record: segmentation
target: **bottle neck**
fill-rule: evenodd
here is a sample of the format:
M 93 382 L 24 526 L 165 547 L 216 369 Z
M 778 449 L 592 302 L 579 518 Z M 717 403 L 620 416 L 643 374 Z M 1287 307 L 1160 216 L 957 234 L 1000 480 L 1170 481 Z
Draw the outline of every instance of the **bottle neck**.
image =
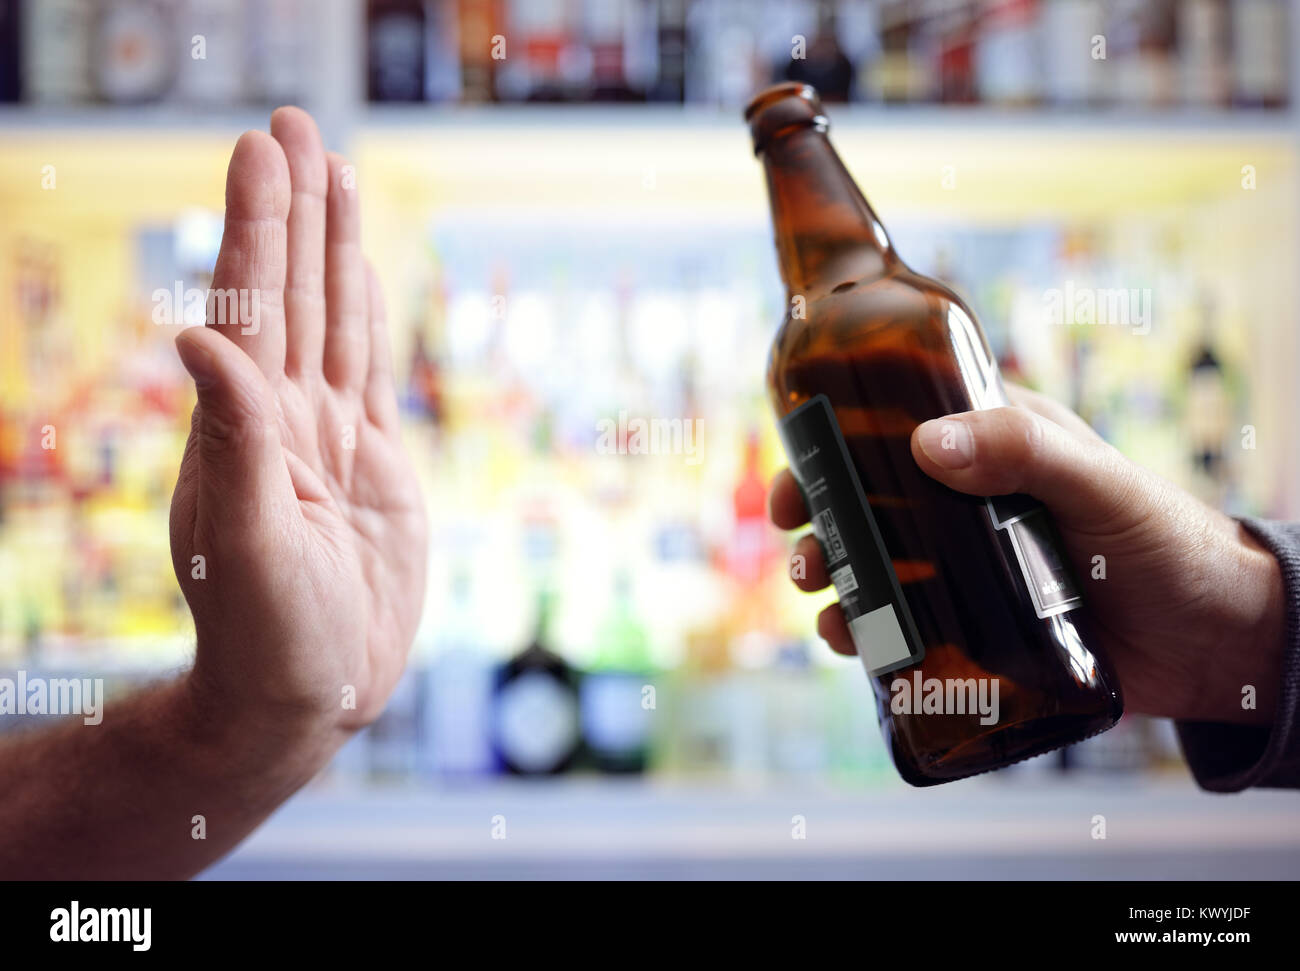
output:
M 880 277 L 891 271 L 899 261 L 880 222 L 835 151 L 822 127 L 804 125 L 771 138 L 761 152 L 768 189 L 781 274 L 789 295 L 819 296 L 846 282 Z
M 544 593 L 538 597 L 536 622 L 531 646 L 545 649 L 549 649 L 551 641 L 551 632 L 554 606 L 550 593 Z

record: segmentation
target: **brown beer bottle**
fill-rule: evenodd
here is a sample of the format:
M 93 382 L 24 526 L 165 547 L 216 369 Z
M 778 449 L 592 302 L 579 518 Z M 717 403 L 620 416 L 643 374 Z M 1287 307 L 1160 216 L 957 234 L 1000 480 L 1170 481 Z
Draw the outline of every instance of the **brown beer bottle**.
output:
M 787 314 L 773 342 L 767 379 L 789 462 L 801 489 L 859 655 L 873 681 L 881 726 L 900 774 L 912 785 L 933 785 L 990 770 L 1075 742 L 1110 728 L 1123 712 L 1118 682 L 1108 661 L 1089 645 L 1081 595 L 1046 509 L 1028 496 L 973 497 L 957 493 L 923 474 L 910 453 L 910 434 L 920 422 L 947 414 L 1007 404 L 995 360 L 970 309 L 949 289 L 908 269 L 893 249 L 883 227 L 828 141 L 828 123 L 814 88 L 787 82 L 764 91 L 745 109 L 755 149 L 765 168 L 781 274 L 787 288 Z

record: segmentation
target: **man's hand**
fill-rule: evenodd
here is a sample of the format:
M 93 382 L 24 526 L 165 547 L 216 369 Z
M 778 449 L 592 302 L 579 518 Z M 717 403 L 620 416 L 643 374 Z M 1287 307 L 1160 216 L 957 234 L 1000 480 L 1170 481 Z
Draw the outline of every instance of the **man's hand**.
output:
M 256 289 L 257 321 L 213 319 L 178 336 L 177 347 L 199 390 L 170 515 L 173 561 L 198 629 L 196 661 L 190 674 L 106 704 L 102 725 L 86 726 L 78 718 L 0 740 L 0 876 L 11 878 L 112 879 L 188 877 L 224 855 L 318 771 L 352 732 L 378 716 L 403 668 L 423 602 L 426 542 L 423 503 L 400 440 L 379 286 L 360 254 L 357 192 L 343 159 L 325 154 L 315 124 L 303 111 L 283 107 L 272 116 L 271 135 L 249 131 L 238 141 L 229 167 L 225 231 L 213 279 L 213 290 L 242 291 L 246 309 Z
M 340 156 L 325 153 L 315 123 L 298 108 L 281 108 L 272 115 L 270 135 L 252 130 L 238 139 L 227 175 L 225 231 L 212 282 L 213 290 L 258 294 L 256 327 L 232 319 L 186 330 L 176 339 L 180 356 L 197 384 L 198 400 L 171 508 L 171 543 L 175 569 L 195 620 L 198 642 L 192 689 L 205 707 L 231 718 L 301 721 L 311 730 L 338 729 L 338 742 L 379 715 L 400 674 L 421 612 L 426 564 L 426 529 L 422 498 L 400 439 L 382 297 L 375 275 L 362 256 L 356 174 Z
M 1270 721 L 1278 695 L 1283 638 L 1284 596 L 1279 564 L 1243 526 L 1131 462 L 1105 442 L 1077 415 L 1043 395 L 1012 387 L 1007 391 L 1017 406 L 953 415 L 920 424 L 912 435 L 912 455 L 924 473 L 957 491 L 974 495 L 1031 494 L 1051 511 L 1085 595 L 1101 647 L 1116 665 L 1128 707 L 1137 712 L 1185 719 L 1250 723 Z M 794 529 L 808 522 L 808 514 L 793 476 L 785 469 L 774 479 L 769 498 L 770 517 L 779 528 Z M 806 578 L 794 580 L 802 590 L 819 590 L 829 585 L 819 544 L 811 534 L 800 538 L 795 550 L 807 558 Z M 839 653 L 855 654 L 842 611 L 836 603 L 820 613 L 819 634 Z M 1242 687 L 1249 684 L 1258 688 L 1258 708 L 1242 710 Z M 1105 556 L 1106 579 L 1092 579 L 1093 556 Z M 942 448 L 946 432 L 956 448 Z

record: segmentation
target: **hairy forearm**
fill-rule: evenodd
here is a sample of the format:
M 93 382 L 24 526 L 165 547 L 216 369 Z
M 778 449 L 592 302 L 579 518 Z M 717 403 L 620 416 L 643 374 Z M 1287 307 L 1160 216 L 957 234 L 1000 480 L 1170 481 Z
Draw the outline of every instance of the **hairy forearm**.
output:
M 211 697 L 188 675 L 106 704 L 102 725 L 87 725 L 75 717 L 46 729 L 12 735 L 0 745 L 0 877 L 11 879 L 170 879 L 190 877 L 224 855 L 320 769 L 345 738 L 336 730 L 305 717 L 237 709 Z

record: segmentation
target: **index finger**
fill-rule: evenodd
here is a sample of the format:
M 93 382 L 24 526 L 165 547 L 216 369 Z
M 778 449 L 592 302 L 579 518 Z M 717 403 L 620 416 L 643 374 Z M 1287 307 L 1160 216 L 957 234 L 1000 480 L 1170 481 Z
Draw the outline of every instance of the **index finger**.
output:
M 774 478 L 770 487 L 768 498 L 768 510 L 771 521 L 779 528 L 788 530 L 797 528 L 809 522 L 810 518 L 800 489 L 791 471 L 787 468 L 780 471 Z
M 283 293 L 286 269 L 286 222 L 290 209 L 290 173 L 281 145 L 264 132 L 248 131 L 239 138 L 232 153 L 227 175 L 225 223 L 207 302 L 207 326 L 218 329 L 246 352 L 268 377 L 283 371 L 285 342 L 283 314 Z

